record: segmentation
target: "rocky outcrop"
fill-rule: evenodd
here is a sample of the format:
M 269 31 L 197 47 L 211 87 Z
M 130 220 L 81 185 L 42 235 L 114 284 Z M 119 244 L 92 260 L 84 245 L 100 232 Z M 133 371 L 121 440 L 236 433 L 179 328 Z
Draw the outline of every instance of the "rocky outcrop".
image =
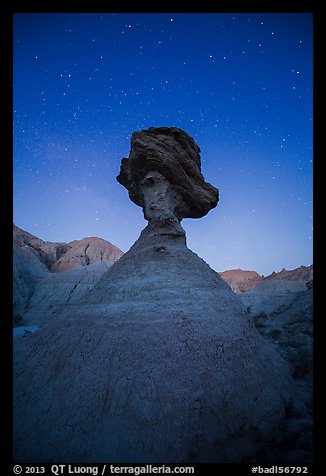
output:
M 129 157 L 122 159 L 120 173 L 116 179 L 128 189 L 130 199 L 139 206 L 143 207 L 145 218 L 150 219 L 152 215 L 147 215 L 152 207 L 161 207 L 165 214 L 169 212 L 178 219 L 187 218 L 199 218 L 205 215 L 218 204 L 218 190 L 210 184 L 206 183 L 201 171 L 200 149 L 193 139 L 184 131 L 175 127 L 163 127 L 157 128 L 151 127 L 147 130 L 133 132 L 131 140 L 131 149 Z M 148 198 L 154 189 L 153 199 Z M 165 188 L 169 190 L 168 196 Z
M 13 314 L 14 324 L 20 324 L 24 315 L 28 308 L 32 297 L 39 281 L 45 277 L 48 273 L 48 270 L 46 266 L 39 258 L 38 254 L 29 248 L 23 249 L 18 246 L 14 246 L 13 251 Z
M 58 272 L 89 265 L 96 262 L 103 261 L 112 264 L 123 255 L 122 251 L 114 245 L 103 239 L 95 237 L 84 238 L 80 240 L 75 240 L 68 243 L 62 243 L 44 241 L 21 229 L 14 224 L 13 227 L 13 242 L 14 248 L 20 248 L 31 253 L 52 272 Z
M 312 371 L 312 356 L 313 290 L 311 281 L 306 284 L 302 281 L 267 281 L 257 287 L 249 292 L 239 294 L 238 297 L 246 307 L 248 312 L 253 318 L 258 329 L 263 336 L 273 341 L 279 348 L 281 354 L 285 356 L 293 368 L 294 376 L 303 374 L 303 369 L 299 370 L 300 359 L 304 354 L 307 358 L 305 363 L 306 367 L 304 373 L 311 375 Z M 298 357 L 298 366 L 295 362 Z
M 13 291 L 14 324 L 32 324 L 46 320 L 48 315 L 58 308 L 63 306 L 69 301 L 81 296 L 88 291 L 108 268 L 123 254 L 121 250 L 107 241 L 100 238 L 86 238 L 65 243 L 46 242 L 25 231 L 14 225 L 13 230 Z M 57 272 L 65 272 L 60 277 Z
M 45 325 L 59 312 L 66 307 L 69 303 L 78 302 L 93 288 L 103 275 L 113 265 L 105 261 L 98 261 L 86 266 L 82 266 L 55 273 L 48 273 L 39 280 L 36 285 L 30 298 L 28 307 L 25 311 L 21 320 L 21 324 L 28 325 Z
M 273 272 L 269 275 L 265 277 L 254 271 L 247 271 L 239 269 L 229 270 L 220 273 L 221 277 L 229 284 L 234 292 L 245 292 L 250 291 L 262 283 L 273 281 L 300 281 L 305 283 L 313 279 L 313 265 L 307 266 L 301 266 L 292 270 L 287 270 L 284 268 L 279 272 Z
M 55 261 L 51 267 L 51 272 L 60 272 L 91 265 L 91 264 L 102 261 L 106 263 L 112 264 L 120 258 L 124 254 L 121 250 L 107 241 L 100 238 L 92 237 L 90 238 L 84 238 L 80 240 L 76 240 L 69 243 L 69 249 L 56 261 Z
M 312 449 L 313 415 L 313 397 L 312 393 L 313 383 L 313 291 L 311 279 L 305 288 L 300 290 L 297 285 L 304 281 L 279 281 L 267 281 L 250 292 L 237 295 L 243 300 L 246 295 L 253 294 L 261 288 L 274 283 L 274 292 L 264 293 L 266 298 L 257 305 L 248 308 L 261 335 L 272 343 L 289 364 L 294 381 L 294 387 L 295 397 L 289 411 L 290 418 L 285 424 L 288 445 L 293 448 L 288 457 L 288 463 L 294 463 L 298 460 L 298 456 L 311 460 Z M 280 284 L 292 285 L 292 289 L 288 289 L 286 293 L 280 293 Z M 275 292 L 279 287 L 279 293 Z
M 229 270 L 219 273 L 222 278 L 226 281 L 234 292 L 244 292 L 248 291 L 252 289 L 259 284 L 263 282 L 263 277 L 255 271 L 244 270 L 238 269 Z
M 249 291 L 247 292 L 242 292 L 237 295 L 251 315 L 257 315 L 263 312 L 269 315 L 280 308 L 289 307 L 297 296 L 298 293 L 307 289 L 306 282 L 304 281 L 270 280 L 266 280 Z
M 33 253 L 39 261 L 45 265 L 50 271 L 52 266 L 70 247 L 68 243 L 60 243 L 44 241 L 40 239 L 26 231 L 21 229 L 14 224 L 13 225 L 13 244 L 14 248 L 20 248 L 30 254 Z
M 267 276 L 266 276 L 265 280 L 276 280 L 299 281 L 303 281 L 307 282 L 313 278 L 313 265 L 307 266 L 301 266 L 292 270 L 287 270 L 284 268 L 279 272 L 274 272 Z
M 220 276 L 186 246 L 185 234 L 180 223 L 182 216 L 206 214 L 217 203 L 217 193 L 198 179 L 191 200 L 186 194 L 187 186 L 177 188 L 178 177 L 171 176 L 180 172 L 180 163 L 187 161 L 182 167 L 185 184 L 192 181 L 194 167 L 200 177 L 200 161 L 193 158 L 199 149 L 188 135 L 172 129 L 154 128 L 133 135 L 129 167 L 123 159 L 120 176 L 132 197 L 141 206 L 149 223 L 137 241 L 99 280 L 89 293 L 75 302 L 70 302 L 38 333 L 15 337 L 14 454 L 18 462 L 102 462 L 131 463 L 250 462 L 279 463 L 287 461 L 289 451 L 285 429 L 293 395 L 289 367 L 273 347 L 261 337 L 240 301 Z M 157 170 L 156 150 L 161 150 L 159 170 Z M 131 166 L 134 157 L 140 164 Z M 144 156 L 138 156 L 139 144 Z

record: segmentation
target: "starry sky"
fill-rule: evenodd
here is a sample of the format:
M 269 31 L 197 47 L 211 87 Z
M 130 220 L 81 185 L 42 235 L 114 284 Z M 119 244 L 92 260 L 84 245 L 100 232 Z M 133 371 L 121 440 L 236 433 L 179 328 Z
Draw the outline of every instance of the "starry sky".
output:
M 127 191 L 116 180 L 121 158 L 129 156 L 131 132 L 153 126 L 176 126 L 190 134 L 201 148 L 202 170 L 205 179 L 220 190 L 220 203 L 203 219 L 184 219 L 182 224 L 186 231 L 188 245 L 217 271 L 236 268 L 255 270 L 261 274 L 312 264 L 312 194 L 313 190 L 312 109 L 312 55 L 313 15 L 307 13 L 18 13 L 14 17 L 13 62 L 14 85 L 13 184 L 13 207 L 15 224 L 44 240 L 67 242 L 87 236 L 100 236 L 127 252 L 146 224 L 141 209 L 129 200 Z

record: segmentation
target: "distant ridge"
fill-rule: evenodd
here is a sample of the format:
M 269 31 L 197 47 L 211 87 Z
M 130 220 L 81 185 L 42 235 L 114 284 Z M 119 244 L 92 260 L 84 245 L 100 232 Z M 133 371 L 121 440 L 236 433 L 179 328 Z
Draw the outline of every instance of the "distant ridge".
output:
M 90 289 L 104 272 L 124 254 L 121 250 L 109 242 L 101 238 L 89 237 L 67 243 L 50 242 L 42 240 L 13 224 L 13 262 L 14 316 L 22 318 L 27 316 L 29 310 L 34 320 L 38 310 L 45 311 L 44 307 L 55 306 L 80 297 L 82 293 Z
M 301 281 L 305 281 L 307 282 L 313 279 L 313 265 L 307 266 L 301 266 L 292 270 L 287 270 L 284 268 L 279 272 L 273 272 L 265 278 L 255 271 L 250 271 L 238 269 L 229 270 L 219 273 L 222 278 L 229 284 L 233 291 L 238 292 L 245 292 L 251 290 L 261 283 L 272 280 Z
M 102 261 L 113 264 L 116 261 L 124 254 L 120 249 L 108 241 L 101 238 L 93 237 L 89 237 L 78 240 L 74 240 L 68 243 L 60 242 L 54 242 L 44 241 L 25 231 L 13 224 L 13 237 L 14 245 L 34 254 L 41 262 L 45 264 L 49 271 L 54 272 L 59 272 L 88 265 L 97 262 Z

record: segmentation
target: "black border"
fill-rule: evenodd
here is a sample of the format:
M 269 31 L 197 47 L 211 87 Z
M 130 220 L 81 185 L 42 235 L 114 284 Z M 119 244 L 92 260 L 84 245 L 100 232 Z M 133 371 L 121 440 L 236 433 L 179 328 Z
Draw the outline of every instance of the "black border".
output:
M 78 12 L 99 13 L 103 12 L 130 13 L 235 13 L 303 13 L 316 12 L 320 6 L 321 1 L 311 0 L 312 1 L 302 0 L 221 0 L 216 2 L 208 1 L 206 4 L 202 2 L 186 5 L 191 8 L 185 12 L 183 2 L 179 2 L 179 7 L 174 1 L 156 2 L 127 2 L 118 5 L 114 2 L 103 0 L 66 0 L 68 1 L 60 0 L 32 0 L 28 1 L 20 0 L 12 0 L 10 10 L 14 13 L 38 13 L 55 12 L 74 13 Z
M 314 17 L 314 130 L 313 138 L 314 150 L 314 241 L 314 269 L 315 273 L 314 286 L 314 326 L 315 330 L 314 349 L 314 465 L 308 465 L 310 475 L 322 463 L 323 449 L 323 426 L 319 414 L 321 399 L 321 357 L 319 340 L 324 337 L 321 326 L 324 318 L 319 301 L 322 290 L 322 269 L 320 251 L 318 240 L 318 225 L 323 222 L 318 217 L 318 210 L 320 206 L 319 183 L 322 179 L 321 160 L 318 153 L 319 147 L 318 120 L 320 104 L 322 56 L 322 29 L 325 28 L 322 15 L 322 1 L 290 0 L 279 0 L 243 1 L 225 0 L 214 2 L 200 3 L 200 11 L 197 4 L 188 11 L 184 11 L 182 1 L 178 6 L 173 2 L 151 2 L 142 6 L 136 2 L 120 4 L 104 0 L 70 0 L 26 1 L 19 0 L 10 2 L 2 1 L 0 5 L 0 48 L 1 56 L 0 81 L 2 97 L 0 110 L 2 115 L 1 128 L 2 138 L 1 171 L 0 175 L 1 207 L 2 274 L 5 278 L 1 286 L 3 310 L 1 319 L 0 346 L 1 351 L 2 375 L 1 409 L 3 413 L 1 420 L 2 446 L 0 466 L 6 468 L 2 474 L 13 474 L 12 419 L 12 355 L 13 351 L 12 338 L 12 312 L 13 308 L 12 271 L 13 171 L 13 143 L 12 139 L 13 131 L 13 81 L 12 62 L 13 14 L 18 13 L 169 13 L 312 13 Z M 251 465 L 234 463 L 230 464 L 219 463 L 204 465 L 195 464 L 195 475 L 211 469 L 221 470 L 221 474 L 235 473 L 239 474 L 251 474 Z M 133 466 L 131 463 L 123 466 Z M 47 469 L 46 474 L 51 474 Z

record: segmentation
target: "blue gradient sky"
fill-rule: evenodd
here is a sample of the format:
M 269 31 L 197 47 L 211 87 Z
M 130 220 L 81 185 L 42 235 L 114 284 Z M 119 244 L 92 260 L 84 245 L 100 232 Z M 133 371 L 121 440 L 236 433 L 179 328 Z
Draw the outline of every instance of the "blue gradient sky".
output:
M 152 126 L 177 126 L 189 133 L 201 147 L 202 171 L 206 179 L 220 190 L 220 203 L 206 217 L 198 220 L 185 219 L 182 223 L 187 232 L 188 246 L 218 271 L 235 268 L 251 269 L 266 275 L 283 267 L 290 269 L 312 262 L 312 15 L 299 13 L 277 14 L 272 13 L 214 14 L 195 13 L 35 14 L 15 14 L 14 25 L 14 220 L 17 225 L 45 240 L 67 242 L 87 236 L 100 236 L 127 251 L 146 224 L 140 208 L 130 202 L 127 192 L 116 180 L 121 158 L 129 155 L 131 132 Z

